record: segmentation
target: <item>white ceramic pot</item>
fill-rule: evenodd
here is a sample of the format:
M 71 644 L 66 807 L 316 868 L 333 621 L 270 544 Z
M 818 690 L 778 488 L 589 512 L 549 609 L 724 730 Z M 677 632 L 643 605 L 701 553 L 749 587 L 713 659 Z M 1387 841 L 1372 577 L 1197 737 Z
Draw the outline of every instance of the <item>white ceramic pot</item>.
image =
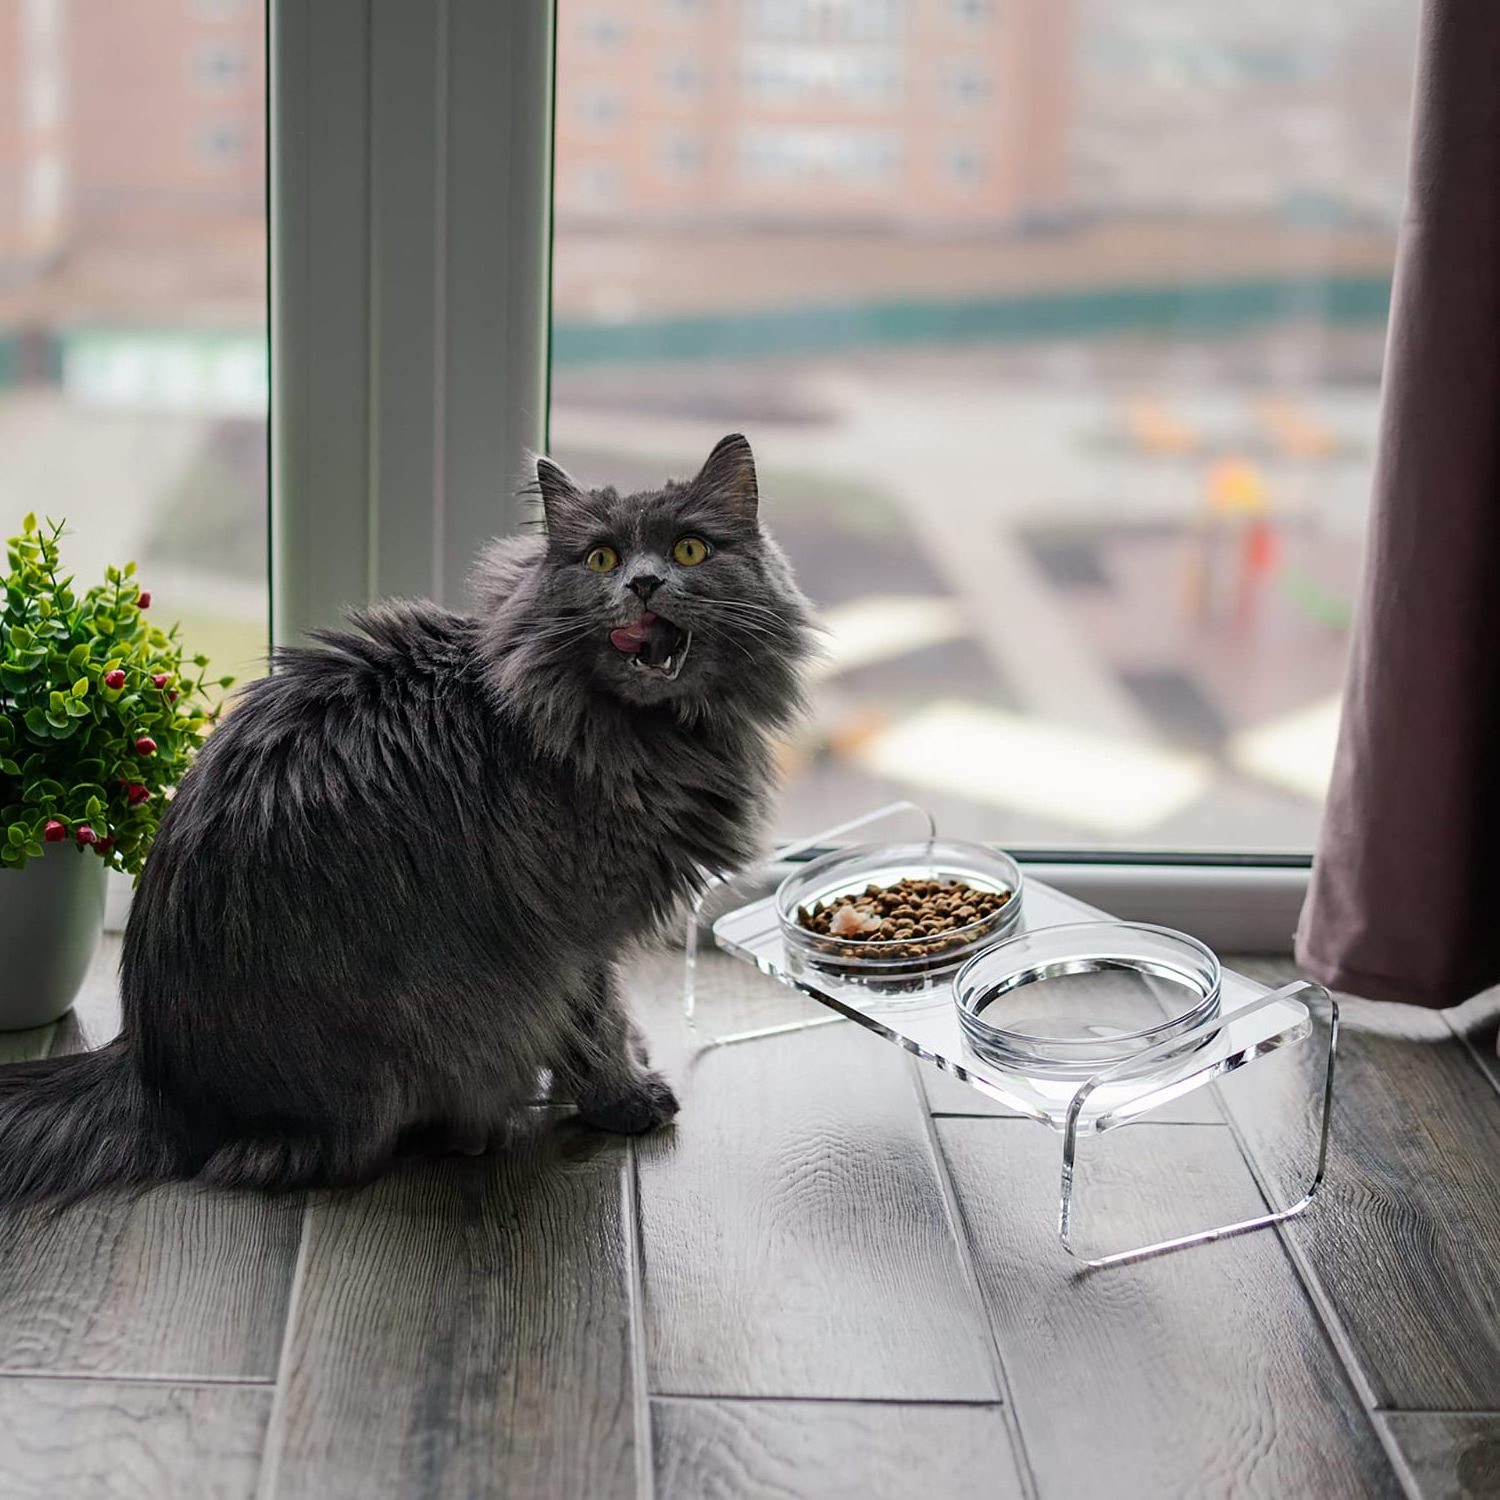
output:
M 70 1009 L 98 944 L 103 925 L 107 870 L 103 859 L 70 843 L 47 846 L 42 857 L 31 859 L 23 869 L 0 868 L 0 1031 L 20 1030 L 53 1022 Z

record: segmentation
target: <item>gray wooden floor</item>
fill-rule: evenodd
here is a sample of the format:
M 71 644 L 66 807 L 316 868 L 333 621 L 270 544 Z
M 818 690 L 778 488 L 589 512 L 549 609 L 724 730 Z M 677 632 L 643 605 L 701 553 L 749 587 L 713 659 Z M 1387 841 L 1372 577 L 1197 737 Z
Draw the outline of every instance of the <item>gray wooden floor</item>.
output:
M 663 955 L 636 968 L 636 1002 L 686 1105 L 676 1129 L 635 1143 L 602 1138 L 542 1111 L 503 1158 L 411 1164 L 366 1191 L 282 1203 L 166 1187 L 133 1202 L 100 1199 L 64 1213 L 0 1219 L 0 1496 L 377 1497 L 809 1497 L 1187 1497 L 1500 1496 L 1500 1068 L 1493 1057 L 1497 1002 L 1443 1015 L 1348 1003 L 1331 1180 L 1324 1199 L 1288 1233 L 1264 1232 L 1089 1276 L 1077 1273 L 1052 1233 L 1058 1140 L 846 1023 L 737 1047 L 697 1051 L 676 1010 L 678 959 Z M 1235 1132 L 1186 1114 L 1180 1124 L 1138 1127 L 1111 1188 L 1121 1212 L 1147 1222 L 1167 1179 L 1231 1183 L 1270 1142 L 1269 1121 L 1247 1118 Z M 5 1058 L 98 1044 L 115 1028 L 112 940 L 100 954 L 79 1012 L 52 1030 L 0 1039 Z M 802 1004 L 728 959 L 707 955 L 702 986 L 721 1016 Z M 1239 965 L 1274 979 L 1285 965 Z

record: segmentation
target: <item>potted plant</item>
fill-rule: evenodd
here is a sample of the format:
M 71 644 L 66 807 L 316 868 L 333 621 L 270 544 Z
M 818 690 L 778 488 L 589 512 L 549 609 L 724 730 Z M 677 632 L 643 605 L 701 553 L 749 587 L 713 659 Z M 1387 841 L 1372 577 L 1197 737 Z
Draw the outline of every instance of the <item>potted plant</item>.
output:
M 165 803 L 217 714 L 206 699 L 206 657 L 194 656 L 186 669 L 176 626 L 164 631 L 149 622 L 150 593 L 139 588 L 134 564 L 107 568 L 104 583 L 79 593 L 61 569 L 59 546 L 64 524 L 25 516 L 20 535 L 9 539 L 0 614 L 0 1031 L 50 1023 L 70 1008 L 102 929 L 106 871 L 140 873 Z

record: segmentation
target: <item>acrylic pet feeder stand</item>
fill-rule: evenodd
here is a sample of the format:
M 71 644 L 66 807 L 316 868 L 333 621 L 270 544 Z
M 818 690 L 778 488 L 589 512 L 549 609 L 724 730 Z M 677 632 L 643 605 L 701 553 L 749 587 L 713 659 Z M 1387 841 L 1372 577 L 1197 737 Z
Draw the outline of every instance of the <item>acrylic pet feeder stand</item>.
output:
M 1274 991 L 1220 967 L 1211 952 L 1179 933 L 1109 920 L 1088 905 L 1034 881 L 1026 881 L 1021 918 L 1010 935 L 983 947 L 958 975 L 943 973 L 898 992 L 812 964 L 789 948 L 776 896 L 752 901 L 721 916 L 711 929 L 719 947 L 835 1013 L 708 1038 L 708 1045 L 727 1045 L 848 1019 L 943 1070 L 1011 1112 L 1048 1126 L 1062 1137 L 1057 1224 L 1062 1246 L 1088 1268 L 1112 1265 L 1282 1222 L 1304 1211 L 1319 1189 L 1326 1165 L 1338 1027 L 1337 1005 L 1319 986 L 1298 982 Z M 1226 1175 L 1173 1169 L 1173 1150 L 1188 1137 L 1158 1132 L 1193 1125 L 1228 1132 L 1249 1171 Z M 1171 1174 L 1144 1194 L 1126 1166 L 1146 1160 Z M 1128 1223 L 1141 1224 L 1142 1198 L 1155 1203 L 1145 1243 L 1128 1240 Z M 1080 1020 L 1078 1004 L 1097 1017 L 1102 998 L 1109 1025 Z M 1253 1120 L 1260 1150 L 1249 1151 L 1242 1124 Z M 826 831 L 794 853 L 849 830 Z M 956 994 L 970 1002 L 962 1018 Z M 1231 1193 L 1229 1175 L 1244 1183 Z

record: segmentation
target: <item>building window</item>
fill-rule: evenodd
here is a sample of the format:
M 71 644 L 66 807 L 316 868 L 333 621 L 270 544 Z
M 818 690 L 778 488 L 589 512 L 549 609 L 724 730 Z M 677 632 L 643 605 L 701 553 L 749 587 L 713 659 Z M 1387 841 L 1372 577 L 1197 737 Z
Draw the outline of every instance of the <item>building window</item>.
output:
M 949 62 L 943 73 L 943 97 L 951 104 L 965 108 L 978 106 L 986 100 L 990 93 L 990 74 L 982 64 L 967 60 Z
M 615 53 L 622 49 L 627 39 L 628 31 L 625 22 L 615 15 L 596 11 L 585 17 L 581 30 L 585 41 L 598 52 Z
M 885 106 L 899 101 L 904 89 L 904 69 L 901 55 L 894 50 L 802 47 L 758 46 L 746 50 L 741 75 L 746 93 L 761 104 L 788 106 L 819 100 L 866 108 Z
M 584 93 L 581 100 L 580 114 L 588 124 L 597 128 L 603 128 L 615 124 L 624 116 L 624 104 L 617 90 L 611 89 L 592 89 Z
M 834 182 L 854 186 L 873 186 L 893 180 L 898 173 L 901 157 L 899 140 L 889 133 L 838 128 L 759 128 L 744 131 L 740 140 L 740 168 L 745 178 L 762 183 L 789 183 Z
M 195 56 L 194 71 L 199 84 L 205 88 L 217 91 L 229 89 L 245 83 L 250 69 L 248 54 L 244 46 L 223 42 L 212 42 L 200 47 Z
M 992 0 L 949 0 L 950 13 L 960 22 L 969 25 L 977 25 L 989 20 L 993 14 L 994 8 Z
M 664 175 L 675 180 L 693 179 L 701 174 L 705 159 L 705 149 L 702 140 L 698 137 L 684 132 L 670 132 L 662 137 L 659 149 L 659 161 Z
M 241 126 L 231 123 L 216 123 L 204 128 L 198 135 L 198 154 L 203 161 L 217 165 L 233 162 L 243 157 L 248 144 L 245 130 Z
M 986 155 L 982 149 L 968 142 L 951 145 L 945 152 L 945 168 L 950 181 L 962 187 L 970 187 L 982 181 L 986 175 L 987 167 Z
M 907 7 L 906 0 L 746 0 L 745 27 L 750 37 L 809 43 L 895 39 L 903 33 Z
M 701 62 L 695 57 L 685 55 L 669 59 L 661 68 L 661 82 L 664 93 L 680 97 L 695 97 L 704 90 L 704 74 Z
M 709 0 L 662 0 L 664 11 L 670 19 L 692 19 L 705 15 L 710 7 Z

